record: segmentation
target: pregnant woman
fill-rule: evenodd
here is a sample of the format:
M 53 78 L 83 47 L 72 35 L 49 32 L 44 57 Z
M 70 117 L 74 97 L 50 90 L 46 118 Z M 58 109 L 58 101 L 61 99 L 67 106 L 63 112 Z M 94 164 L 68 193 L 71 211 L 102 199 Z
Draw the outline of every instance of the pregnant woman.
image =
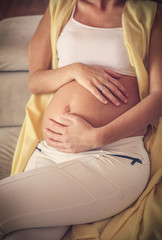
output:
M 92 222 L 110 217 L 129 207 L 140 195 L 148 182 L 150 171 L 150 164 L 148 154 L 144 146 L 143 138 L 147 131 L 147 126 L 159 117 L 162 113 L 158 106 L 161 102 L 162 98 L 160 71 L 160 63 L 156 60 L 161 58 L 160 44 L 158 38 L 159 28 L 153 27 L 150 40 L 149 61 L 146 50 L 143 56 L 143 67 L 149 69 L 150 90 L 148 96 L 141 101 L 143 93 L 139 93 L 139 81 L 135 68 L 132 67 L 124 39 L 124 30 L 122 26 L 122 15 L 126 4 L 124 0 L 102 1 L 88 1 L 80 0 L 71 2 L 70 13 L 68 19 L 62 28 L 56 44 L 58 63 L 58 69 L 50 69 L 51 61 L 54 57 L 54 43 L 49 40 L 55 26 L 53 22 L 54 7 L 52 0 L 29 46 L 29 88 L 33 94 L 43 94 L 55 92 L 44 113 L 42 126 L 43 138 L 38 144 L 27 163 L 23 175 L 16 180 L 18 188 L 16 194 L 23 198 L 28 195 L 28 202 L 20 206 L 15 201 L 17 213 L 4 210 L 2 224 L 2 233 L 6 227 L 8 232 L 18 231 L 16 239 L 27 235 L 30 239 L 43 238 L 42 230 L 40 237 L 40 230 L 51 227 L 54 234 L 45 239 L 59 239 L 67 230 L 69 225 Z M 16 182 L 12 181 L 6 188 L 9 192 Z M 59 1 L 61 8 L 67 8 L 65 1 Z M 155 21 L 159 22 L 158 9 Z M 23 179 L 28 179 L 27 185 Z M 37 190 L 41 185 L 41 191 Z M 11 239 L 7 237 L 3 239 Z

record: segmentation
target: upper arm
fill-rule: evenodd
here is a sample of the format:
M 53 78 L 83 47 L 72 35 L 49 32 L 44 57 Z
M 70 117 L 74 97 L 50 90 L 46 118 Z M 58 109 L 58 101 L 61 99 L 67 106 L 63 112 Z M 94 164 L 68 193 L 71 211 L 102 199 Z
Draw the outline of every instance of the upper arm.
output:
M 162 94 L 162 6 L 159 5 L 157 9 L 157 11 L 156 15 L 152 29 L 150 38 L 149 57 L 149 69 L 150 87 L 150 93 L 156 91 L 160 91 Z
M 50 29 L 50 15 L 49 6 L 48 6 L 45 13 L 42 18 L 37 29 L 32 38 L 29 45 L 28 49 L 29 69 L 29 74 L 31 74 L 37 71 L 37 70 L 48 69 L 50 68 L 51 62 L 51 54 L 52 56 L 51 48 Z

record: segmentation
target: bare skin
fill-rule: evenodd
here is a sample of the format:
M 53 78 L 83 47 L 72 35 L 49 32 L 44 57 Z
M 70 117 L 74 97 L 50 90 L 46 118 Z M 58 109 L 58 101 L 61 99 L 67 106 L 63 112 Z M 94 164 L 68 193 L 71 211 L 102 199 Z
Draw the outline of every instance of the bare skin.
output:
M 47 25 L 50 19 L 48 9 L 30 45 L 29 51 L 30 73 L 29 88 L 35 93 L 43 93 L 58 90 L 46 111 L 44 119 L 44 137 L 48 144 L 60 151 L 67 152 L 79 152 L 103 146 L 124 137 L 139 135 L 145 134 L 148 125 L 162 115 L 162 109 L 158 107 L 162 104 L 162 86 L 161 65 L 162 59 L 161 52 L 162 52 L 159 34 L 162 28 L 161 23 L 161 10 L 159 7 L 151 35 L 149 55 L 149 68 L 150 94 L 144 100 L 140 101 L 138 96 L 137 81 L 135 77 L 118 76 L 111 72 L 107 68 L 106 72 L 101 66 L 98 69 L 76 63 L 75 67 L 67 66 L 61 69 L 53 70 L 49 70 L 51 58 L 51 48 L 46 46 L 49 39 L 49 33 L 47 29 Z M 78 21 L 91 26 L 102 27 L 121 27 L 121 16 L 124 2 L 118 1 L 83 1 L 79 0 L 74 17 Z M 65 94 L 70 87 L 71 92 L 80 91 L 80 95 L 84 95 L 85 103 L 80 105 L 80 96 L 74 93 L 72 97 Z M 38 36 L 44 35 L 45 30 L 47 34 L 46 40 L 38 40 Z M 99 89 L 103 84 L 107 86 L 102 95 Z M 36 54 L 38 48 L 45 46 L 43 52 Z M 85 15 L 85 8 L 92 14 Z M 84 75 L 88 75 L 88 80 L 85 81 Z M 91 103 L 88 109 L 86 102 Z M 129 97 L 127 98 L 127 93 L 129 93 Z M 128 103 L 124 103 L 127 99 Z M 59 102 L 59 105 L 54 103 Z
M 137 81 L 135 77 L 125 76 L 121 76 L 120 81 L 126 88 L 129 92 L 128 103 L 122 103 L 121 101 L 119 106 L 116 106 L 109 101 L 107 104 L 104 104 L 100 101 L 86 89 L 79 84 L 75 80 L 61 87 L 54 95 L 46 110 L 44 117 L 43 125 L 43 129 L 48 128 L 49 123 L 49 119 L 53 120 L 60 123 L 64 125 L 69 124 L 62 116 L 62 114 L 67 112 L 72 113 L 79 116 L 85 120 L 94 127 L 100 127 L 105 125 L 109 123 L 116 118 L 137 104 L 140 100 L 138 94 L 138 88 Z M 142 130 L 135 135 L 141 135 L 145 134 L 146 130 L 147 129 Z M 43 135 L 46 141 L 46 134 Z M 104 89 L 103 92 L 107 90 Z
M 54 70 L 50 69 L 51 63 L 51 55 L 50 32 L 50 15 L 48 8 L 29 46 L 29 88 L 32 93 L 36 94 L 47 93 L 56 91 L 65 84 L 74 80 L 75 79 L 78 83 L 84 87 L 99 99 L 102 103 L 107 103 L 109 99 L 113 104 L 117 105 L 117 99 L 114 98 L 113 94 L 119 97 L 120 100 L 122 101 L 126 100 L 127 90 L 117 80 L 120 76 L 114 73 L 109 69 L 103 69 L 101 65 L 96 68 L 91 66 L 75 63 L 77 64 L 71 64 L 64 67 L 60 68 Z M 107 91 L 104 93 L 105 97 L 98 91 L 105 83 L 107 87 Z M 121 26 L 121 18 L 119 23 L 117 24 Z M 110 89 L 113 93 L 112 95 L 108 89 Z M 81 3 L 82 6 L 82 0 Z M 121 12 L 121 6 L 120 9 Z M 84 18 L 84 16 L 81 17 Z

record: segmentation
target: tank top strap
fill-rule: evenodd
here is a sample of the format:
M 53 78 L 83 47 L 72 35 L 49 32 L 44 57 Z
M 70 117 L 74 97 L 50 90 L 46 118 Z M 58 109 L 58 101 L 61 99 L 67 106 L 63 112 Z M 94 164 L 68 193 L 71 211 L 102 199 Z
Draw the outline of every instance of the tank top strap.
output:
M 75 16 L 74 15 L 76 8 L 76 3 L 72 11 L 70 19 L 71 19 Z

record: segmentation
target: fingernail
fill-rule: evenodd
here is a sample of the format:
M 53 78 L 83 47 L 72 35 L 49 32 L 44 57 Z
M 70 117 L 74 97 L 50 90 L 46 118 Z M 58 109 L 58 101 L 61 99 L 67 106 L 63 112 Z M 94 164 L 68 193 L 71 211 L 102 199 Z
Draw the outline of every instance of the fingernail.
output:
M 105 100 L 104 101 L 103 103 L 106 104 L 109 102 Z
M 116 106 L 119 106 L 121 104 L 118 102 L 116 102 Z
M 127 99 L 124 99 L 124 103 L 127 103 L 128 102 Z

